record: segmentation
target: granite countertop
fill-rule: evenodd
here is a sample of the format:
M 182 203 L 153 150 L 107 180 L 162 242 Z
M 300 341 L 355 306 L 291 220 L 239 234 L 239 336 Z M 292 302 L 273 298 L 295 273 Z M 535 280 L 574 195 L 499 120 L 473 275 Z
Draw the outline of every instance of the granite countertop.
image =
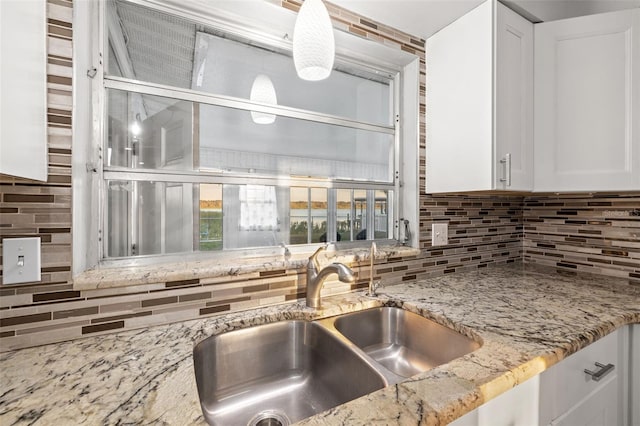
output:
M 385 287 L 376 299 L 358 292 L 324 298 L 322 311 L 315 311 L 298 302 L 208 318 L 36 347 L 0 354 L 0 424 L 164 424 L 173 425 L 204 424 L 199 404 L 193 371 L 192 350 L 194 345 L 208 336 L 239 328 L 286 319 L 316 319 L 377 306 L 399 306 L 481 339 L 483 344 L 477 351 L 396 385 L 390 386 L 300 422 L 305 425 L 414 424 L 445 424 L 542 371 L 567 356 L 625 324 L 640 322 L 640 287 L 620 279 L 584 274 L 577 275 L 515 263 Z

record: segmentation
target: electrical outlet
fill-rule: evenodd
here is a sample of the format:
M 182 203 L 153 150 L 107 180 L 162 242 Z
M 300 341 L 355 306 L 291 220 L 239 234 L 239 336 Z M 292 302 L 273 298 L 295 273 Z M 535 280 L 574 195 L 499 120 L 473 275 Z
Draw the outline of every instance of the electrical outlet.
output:
M 3 272 L 3 284 L 12 284 L 39 281 L 41 280 L 41 237 L 33 237 L 31 238 L 4 238 L 2 241 L 3 248 L 2 252 Z
M 448 244 L 448 223 L 432 223 L 432 246 L 439 246 Z

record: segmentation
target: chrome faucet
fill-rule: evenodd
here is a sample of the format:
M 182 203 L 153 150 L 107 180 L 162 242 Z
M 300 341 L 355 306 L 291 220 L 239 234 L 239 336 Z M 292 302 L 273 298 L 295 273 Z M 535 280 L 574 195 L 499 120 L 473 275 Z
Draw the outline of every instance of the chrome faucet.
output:
M 377 250 L 376 242 L 372 242 L 370 250 L 370 273 L 368 289 L 367 296 L 377 296 L 377 290 L 381 285 L 380 281 L 374 282 L 374 263 L 375 257 Z
M 306 306 L 314 308 L 320 308 L 321 304 L 321 299 L 320 294 L 322 286 L 327 277 L 332 274 L 337 274 L 340 281 L 347 283 L 352 283 L 356 280 L 353 271 L 345 265 L 340 263 L 333 263 L 321 269 L 317 261 L 317 256 L 321 251 L 326 250 L 326 246 L 322 246 L 315 251 L 309 258 L 307 266 L 307 285 Z

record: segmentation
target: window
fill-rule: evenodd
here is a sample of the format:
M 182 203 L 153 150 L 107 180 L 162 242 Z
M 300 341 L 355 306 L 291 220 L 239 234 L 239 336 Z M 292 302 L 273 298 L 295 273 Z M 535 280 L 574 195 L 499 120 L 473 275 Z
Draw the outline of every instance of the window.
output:
M 152 256 L 317 243 L 397 239 L 400 202 L 401 151 L 398 121 L 401 72 L 339 58 L 329 79 L 317 83 L 298 80 L 288 49 L 267 43 L 187 14 L 168 13 L 159 6 L 147 7 L 144 1 L 107 0 L 102 6 L 105 32 L 105 62 L 98 95 L 103 105 L 102 184 L 100 233 L 103 237 L 100 257 L 108 260 Z

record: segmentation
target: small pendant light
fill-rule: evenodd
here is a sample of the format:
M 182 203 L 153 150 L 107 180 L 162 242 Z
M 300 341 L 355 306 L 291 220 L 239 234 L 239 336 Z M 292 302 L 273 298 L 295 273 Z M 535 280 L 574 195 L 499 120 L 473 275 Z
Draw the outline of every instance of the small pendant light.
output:
M 268 104 L 277 105 L 277 99 L 275 89 L 271 80 L 269 77 L 263 74 L 259 74 L 253 82 L 250 94 L 250 100 L 253 101 L 260 102 Z M 251 111 L 252 120 L 258 124 L 271 124 L 275 122 L 276 117 L 275 115 L 261 112 Z
M 305 0 L 298 14 L 294 28 L 293 41 L 293 57 L 296 70 L 299 77 L 304 80 L 314 81 L 323 80 L 329 76 L 333 67 L 335 52 L 335 43 L 332 24 L 327 10 L 321 0 Z

